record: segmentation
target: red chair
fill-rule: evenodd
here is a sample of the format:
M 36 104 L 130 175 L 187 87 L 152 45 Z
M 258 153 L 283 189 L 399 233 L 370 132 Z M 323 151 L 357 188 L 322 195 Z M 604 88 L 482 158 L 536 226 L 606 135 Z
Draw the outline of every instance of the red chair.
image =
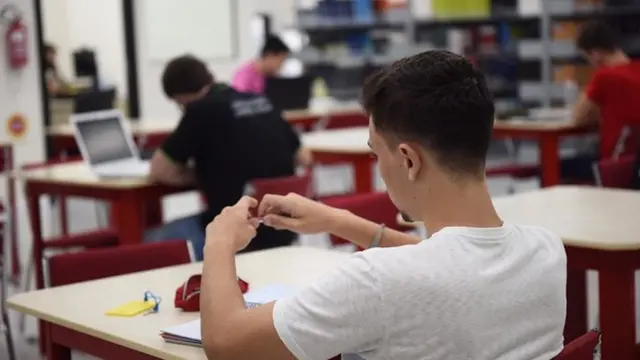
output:
M 115 246 L 119 244 L 117 233 L 114 229 L 104 229 L 92 230 L 80 233 L 69 234 L 66 230 L 66 199 L 60 196 L 59 201 L 62 226 L 62 235 L 33 243 L 25 273 L 22 287 L 25 292 L 30 290 L 32 277 L 35 269 L 36 288 L 40 289 L 45 287 L 45 282 L 44 269 L 41 265 L 47 251 L 53 250 L 57 251 L 75 249 L 75 248 L 90 249 Z M 77 159 L 58 159 L 47 163 L 31 164 L 23 167 L 24 170 L 36 169 L 48 165 L 61 164 L 67 162 L 77 161 Z M 26 325 L 26 314 L 21 314 L 19 320 L 19 330 L 24 336 Z M 36 261 L 38 261 L 38 266 L 36 266 Z
M 74 248 L 92 248 L 114 246 L 119 243 L 116 231 L 113 229 L 101 229 L 72 234 L 68 234 L 67 227 L 67 219 L 66 198 L 61 195 L 58 199 L 61 227 L 61 235 L 39 243 L 34 243 L 31 254 L 43 254 L 47 250 L 62 250 Z M 37 169 L 42 167 L 78 161 L 78 158 L 70 158 L 68 159 L 58 159 L 44 163 L 31 164 L 23 166 L 23 170 L 28 170 Z M 28 265 L 24 290 L 29 291 L 31 274 L 34 266 L 34 256 L 30 256 L 29 264 Z M 36 279 L 43 279 L 43 273 L 36 273 Z M 37 288 L 41 288 L 43 284 L 41 280 L 37 282 Z M 42 261 L 41 258 L 36 261 Z
M 330 116 L 326 125 L 324 129 L 335 129 L 357 127 L 369 126 L 369 118 L 364 114 L 354 114 L 336 115 Z
M 190 242 L 185 240 L 176 240 L 153 243 L 147 243 L 72 253 L 56 255 L 45 260 L 48 271 L 47 281 L 49 286 L 60 286 L 85 281 L 172 266 L 193 262 L 193 252 Z
M 260 202 L 264 195 L 268 194 L 285 195 L 291 193 L 295 193 L 306 197 L 310 197 L 313 189 L 312 184 L 312 176 L 310 171 L 305 171 L 305 173 L 301 175 L 296 175 L 284 177 L 255 179 L 250 182 L 247 187 L 246 195 L 252 196 Z M 203 204 L 206 204 L 206 198 L 202 194 L 201 199 Z
M 23 170 L 33 170 L 49 166 L 73 162 L 83 160 L 79 157 L 62 157 L 59 158 L 39 163 L 33 163 L 24 165 L 20 168 Z M 60 218 L 60 227 L 62 235 L 66 235 L 68 233 L 67 210 L 67 206 L 66 198 L 63 194 L 56 199 Z
M 561 353 L 554 358 L 554 360 L 593 360 L 595 350 L 598 345 L 600 336 L 598 332 L 593 330 L 576 339 L 575 339 L 565 346 Z
M 633 155 L 626 155 L 613 159 L 602 160 L 595 164 L 593 169 L 596 181 L 596 183 L 599 187 L 631 189 L 632 187 L 636 157 Z
M 250 182 L 250 186 L 252 191 L 250 192 L 253 197 L 260 201 L 264 195 L 268 194 L 285 195 L 289 193 L 295 193 L 307 197 L 311 197 L 312 189 L 312 177 L 310 172 L 306 171 L 303 175 L 297 175 L 286 177 L 274 178 L 256 179 Z
M 154 243 L 133 245 L 56 255 L 44 260 L 44 267 L 49 271 L 46 280 L 47 286 L 59 286 L 97 279 L 189 263 L 193 261 L 193 253 L 190 242 L 185 240 L 177 240 Z M 48 334 L 44 322 L 40 321 L 41 350 L 48 349 Z
M 411 228 L 400 226 L 397 221 L 398 210 L 391 200 L 387 192 L 372 192 L 374 193 L 354 194 L 326 198 L 320 201 L 326 204 L 333 207 L 347 210 L 356 215 L 379 224 L 384 224 L 388 227 L 400 231 L 404 231 L 411 230 Z M 332 234 L 329 239 L 334 246 L 344 244 L 351 243 Z

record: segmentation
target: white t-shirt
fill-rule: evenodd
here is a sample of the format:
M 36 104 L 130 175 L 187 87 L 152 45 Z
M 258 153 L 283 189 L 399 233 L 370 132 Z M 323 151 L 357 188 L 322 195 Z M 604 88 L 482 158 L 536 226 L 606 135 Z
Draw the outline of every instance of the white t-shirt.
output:
M 275 328 L 287 348 L 299 359 L 327 360 L 339 354 L 356 354 L 365 359 L 434 360 L 549 360 L 562 350 L 566 307 L 566 256 L 562 242 L 558 237 L 539 227 L 506 225 L 496 228 L 446 227 L 418 245 L 373 249 L 354 254 L 349 261 L 292 297 L 280 300 L 275 305 L 273 314 Z

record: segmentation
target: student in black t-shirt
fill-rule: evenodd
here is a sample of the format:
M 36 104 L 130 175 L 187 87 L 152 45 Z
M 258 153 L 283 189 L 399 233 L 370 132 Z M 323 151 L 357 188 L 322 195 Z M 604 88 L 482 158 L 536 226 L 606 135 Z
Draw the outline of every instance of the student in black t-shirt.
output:
M 232 205 L 240 199 L 248 182 L 253 179 L 289 176 L 293 175 L 296 164 L 307 165 L 310 160 L 307 151 L 301 148 L 297 133 L 291 127 L 263 96 L 237 92 L 229 86 L 216 82 L 204 63 L 193 56 L 181 56 L 170 61 L 164 71 L 162 79 L 164 93 L 183 109 L 183 115 L 178 126 L 155 153 L 152 160 L 150 177 L 157 182 L 177 186 L 195 185 L 204 193 L 207 203 L 207 209 L 204 213 L 177 220 L 146 232 L 144 241 L 160 241 L 174 239 L 188 239 L 192 242 L 197 259 L 201 260 L 206 226 L 224 207 Z M 293 241 L 293 234 L 262 227 L 249 250 L 288 245 Z

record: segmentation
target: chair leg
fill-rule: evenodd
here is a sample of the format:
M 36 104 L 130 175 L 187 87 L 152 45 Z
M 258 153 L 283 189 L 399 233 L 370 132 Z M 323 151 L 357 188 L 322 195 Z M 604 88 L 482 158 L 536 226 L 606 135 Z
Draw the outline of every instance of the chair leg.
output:
M 33 256 L 30 255 L 28 259 L 27 264 L 25 271 L 25 276 L 23 279 L 23 286 L 22 288 L 23 292 L 28 292 L 31 288 L 31 284 L 33 273 L 34 265 L 33 260 Z M 20 333 L 24 336 L 26 332 L 26 313 L 20 313 L 19 318 L 18 326 Z
M 511 160 L 512 161 L 516 162 L 518 161 L 519 153 L 519 144 L 518 144 L 512 139 L 509 138 L 504 140 L 504 144 L 507 151 L 508 156 Z
M 5 248 L 11 243 L 7 241 L 2 241 L 0 244 L 3 248 L 0 254 L 0 310 L 1 316 L 0 325 L 2 325 L 1 329 L 5 334 L 7 353 L 8 351 L 8 360 L 16 360 L 15 350 L 11 328 L 11 326 L 6 305 L 6 299 L 8 291 L 8 286 L 6 276 L 6 265 L 8 262 L 4 261 L 8 257 L 9 251 Z M 0 236 L 4 236 L 2 233 Z M 3 240 L 7 240 L 4 237 Z
M 94 207 L 96 218 L 97 227 L 100 228 L 107 228 L 109 225 L 109 221 L 108 214 L 109 212 L 107 208 L 108 206 L 109 205 L 101 202 L 95 202 Z
M 3 309 L 2 314 L 2 321 L 4 324 L 4 328 L 6 343 L 8 354 L 8 360 L 16 360 L 15 348 L 13 340 L 13 336 L 9 320 L 7 309 Z

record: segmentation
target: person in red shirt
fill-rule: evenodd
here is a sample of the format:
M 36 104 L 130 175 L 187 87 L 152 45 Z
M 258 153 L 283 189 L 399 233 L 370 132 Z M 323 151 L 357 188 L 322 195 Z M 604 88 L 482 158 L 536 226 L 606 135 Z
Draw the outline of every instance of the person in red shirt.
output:
M 580 180 L 589 180 L 593 178 L 592 164 L 599 159 L 606 159 L 623 154 L 636 152 L 633 143 L 635 139 L 625 129 L 640 125 L 640 63 L 631 60 L 620 47 L 617 39 L 617 35 L 610 26 L 603 22 L 594 21 L 585 24 L 581 30 L 577 40 L 577 47 L 595 69 L 593 76 L 573 108 L 573 121 L 582 126 L 599 126 L 600 142 L 599 151 L 581 154 L 574 158 L 563 162 L 563 177 Z

